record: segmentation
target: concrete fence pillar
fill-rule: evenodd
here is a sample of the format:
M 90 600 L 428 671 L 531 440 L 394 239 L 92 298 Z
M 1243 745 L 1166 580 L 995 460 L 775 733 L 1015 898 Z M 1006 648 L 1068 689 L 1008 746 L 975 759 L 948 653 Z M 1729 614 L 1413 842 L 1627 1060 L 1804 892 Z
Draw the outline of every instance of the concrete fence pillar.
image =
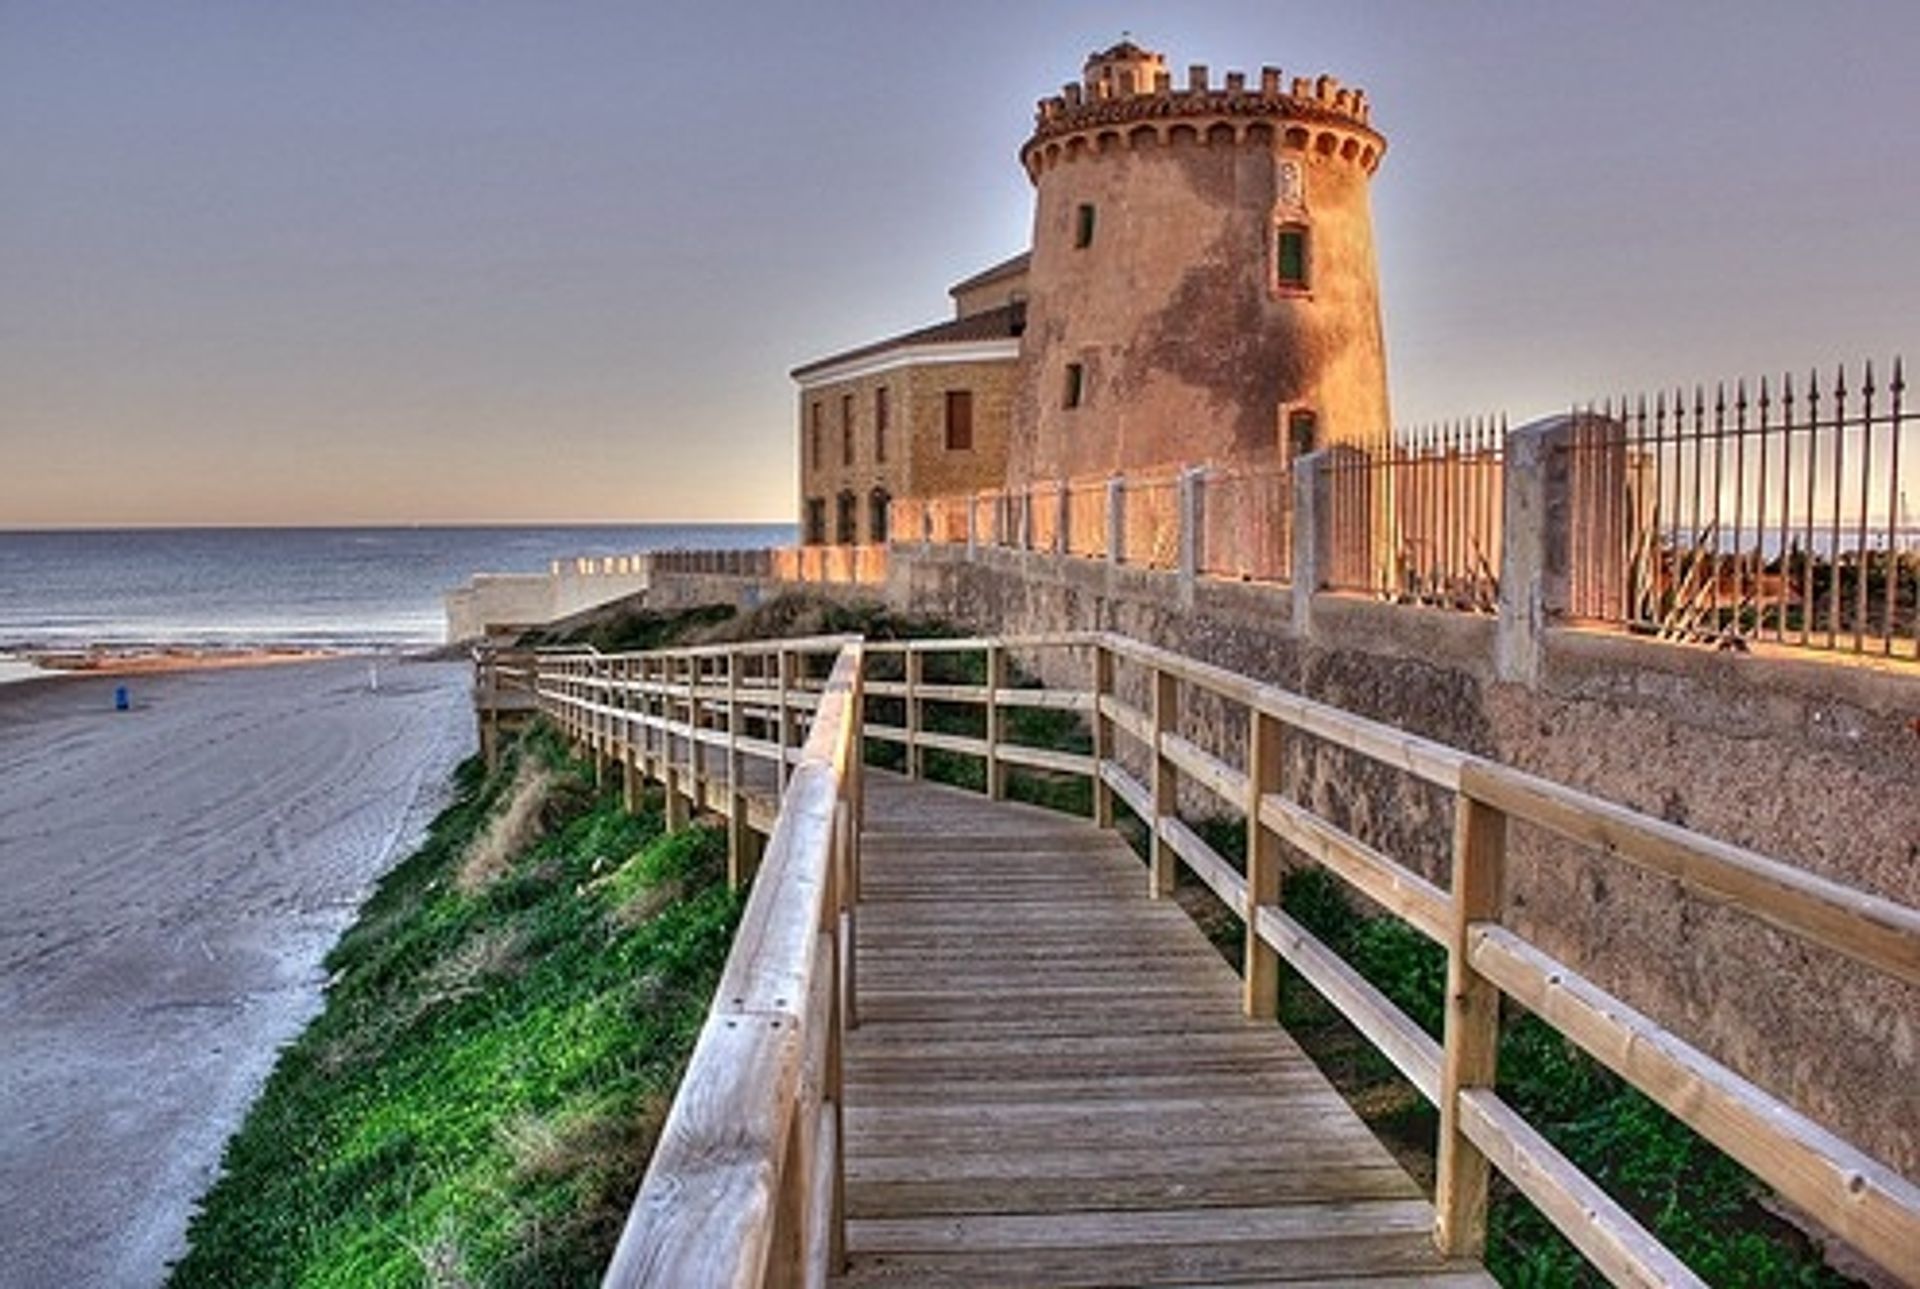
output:
M 1108 479 L 1106 496 L 1107 528 L 1107 562 L 1115 566 L 1124 562 L 1125 540 L 1125 485 L 1123 476 L 1115 475 Z
M 1327 467 L 1332 456 L 1328 449 L 1297 456 L 1292 463 L 1292 533 L 1291 588 L 1294 635 L 1304 638 L 1311 635 L 1313 598 L 1326 583 L 1333 558 L 1333 533 L 1331 519 L 1331 473 Z
M 1191 607 L 1194 601 L 1196 583 L 1202 566 L 1203 550 L 1205 489 L 1203 468 L 1193 467 L 1182 471 L 1178 480 L 1178 578 L 1179 596 L 1183 607 Z
M 1054 554 L 1061 556 L 1069 554 L 1071 550 L 1070 532 L 1071 512 L 1071 495 L 1069 481 L 1064 475 L 1059 482 L 1059 488 L 1056 499 L 1056 519 L 1054 537 Z
M 973 558 L 977 553 L 979 536 L 978 531 L 978 495 L 969 494 L 966 501 L 966 541 L 968 558 Z
M 1570 498 L 1568 453 L 1564 450 L 1573 429 L 1573 419 L 1562 414 L 1512 430 L 1506 440 L 1503 476 L 1502 560 L 1495 652 L 1495 673 L 1500 680 L 1532 685 L 1539 681 L 1547 625 L 1568 608 L 1568 557 Z

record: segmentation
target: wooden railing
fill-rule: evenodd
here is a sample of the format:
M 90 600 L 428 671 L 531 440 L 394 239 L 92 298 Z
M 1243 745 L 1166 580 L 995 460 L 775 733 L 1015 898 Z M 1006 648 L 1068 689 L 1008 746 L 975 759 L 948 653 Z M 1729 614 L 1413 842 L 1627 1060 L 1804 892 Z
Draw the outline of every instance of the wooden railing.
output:
M 779 962 L 785 1002 L 765 1013 L 799 1029 L 748 1047 L 736 1003 L 716 1010 L 656 1161 L 615 1264 L 623 1283 L 698 1285 L 760 1283 L 793 1164 L 778 1151 L 812 1107 L 837 1104 L 837 1090 L 807 1102 L 797 1051 L 843 1014 L 790 1006 L 827 989 L 804 963 L 852 941 L 802 936 L 834 910 L 850 925 L 858 885 L 855 838 L 833 839 L 831 800 L 858 821 L 858 741 L 903 747 L 906 772 L 921 776 L 929 751 L 979 759 L 989 795 L 1005 796 L 1013 769 L 1079 776 L 1091 781 L 1095 822 L 1112 827 L 1120 802 L 1147 828 L 1149 892 L 1168 897 L 1182 863 L 1243 920 L 1244 1010 L 1273 1017 L 1282 960 L 1317 990 L 1440 1111 L 1434 1241 L 1449 1257 L 1482 1255 L 1491 1169 L 1500 1171 L 1613 1283 L 1691 1285 L 1699 1278 L 1495 1092 L 1500 1000 L 1511 997 L 1842 1239 L 1898 1277 L 1920 1285 L 1920 1188 L 1538 948 L 1502 922 L 1509 826 L 1518 820 L 1652 873 L 1907 984 L 1920 983 L 1920 912 L 1578 791 L 1221 669 L 1111 633 L 865 643 L 806 642 L 539 663 L 541 701 L 578 738 L 632 746 L 636 727 L 774 757 L 782 766 L 793 714 L 815 718 L 802 765 L 816 765 L 806 794 L 790 792 L 757 890 L 719 1000 L 760 999 L 752 974 Z M 1316 863 L 1447 951 L 1444 1037 L 1438 1042 L 1279 905 L 1280 870 L 1287 851 Z M 1358 755 L 1452 797 L 1450 884 L 1444 888 L 1282 791 L 1281 760 L 1296 737 Z M 1091 721 L 1090 754 L 1024 745 L 1009 738 L 1008 715 L 1023 708 L 1070 709 Z M 1246 819 L 1245 868 L 1217 852 L 1181 814 L 1198 797 Z M 826 693 L 816 699 L 791 676 L 789 658 L 824 646 L 843 650 Z M 978 707 L 977 735 L 930 728 L 929 710 Z M 1082 689 L 1014 685 L 1014 662 L 1052 679 L 1084 677 Z M 778 657 L 777 686 L 740 679 L 753 657 Z M 1180 721 L 1185 706 L 1206 703 L 1211 749 Z M 901 703 L 899 723 L 862 720 L 861 703 Z M 758 741 L 740 736 L 743 713 L 781 731 Z M 724 686 L 702 680 L 702 657 L 723 657 Z M 721 736 L 702 726 L 702 703 L 727 713 Z M 971 656 L 965 666 L 930 678 L 928 661 Z M 643 744 L 652 778 L 675 773 Z M 668 709 L 634 716 L 633 695 Z M 821 1167 L 818 1145 L 799 1148 L 811 1167 Z M 699 1228 L 687 1206 L 703 1198 Z
M 1698 1278 L 1494 1092 L 1500 997 L 1510 996 L 1858 1250 L 1909 1281 L 1920 1281 L 1920 1188 L 1630 1007 L 1501 924 L 1509 822 L 1524 821 L 1653 873 L 1908 983 L 1920 981 L 1920 912 L 1580 792 L 1202 663 L 1116 636 L 1106 636 L 1094 666 L 1098 748 L 1111 749 L 1117 732 L 1138 744 L 1152 770 L 1145 785 L 1102 750 L 1099 814 L 1108 818 L 1116 795 L 1148 824 L 1153 891 L 1170 891 L 1175 863 L 1184 863 L 1244 920 L 1246 1001 L 1250 1013 L 1272 1015 L 1277 961 L 1283 959 L 1327 998 L 1441 1112 L 1434 1239 L 1446 1254 L 1478 1256 L 1484 1247 L 1489 1165 L 1499 1170 L 1614 1284 L 1698 1284 Z M 1280 792 L 1279 765 L 1286 739 L 1303 734 L 1403 772 L 1454 796 L 1450 889 L 1444 889 Z M 1310 858 L 1447 950 L 1448 974 L 1444 1040 L 1437 1042 L 1277 905 L 1281 843 Z M 1180 782 L 1192 783 L 1247 820 L 1247 872 L 1239 871 L 1178 818 Z M 1181 736 L 1177 716 L 1183 692 L 1205 694 L 1244 723 L 1242 764 L 1232 764 Z M 1116 664 L 1135 669 L 1152 699 L 1150 711 L 1123 702 L 1114 685 Z
M 858 640 L 827 639 L 630 655 L 548 654 L 538 657 L 536 685 L 541 707 L 576 743 L 667 785 L 669 825 L 680 826 L 697 803 L 728 815 L 735 839 L 751 817 L 750 794 L 785 788 L 720 984 L 605 1279 L 606 1285 L 739 1286 L 819 1284 L 842 1261 L 844 1242 L 840 1043 L 854 1008 L 853 933 L 861 810 L 860 735 L 862 648 Z M 730 846 L 736 881 L 743 877 L 741 848 Z M 759 783 L 746 770 L 751 761 L 767 767 Z M 815 664 L 829 660 L 832 670 L 822 679 Z

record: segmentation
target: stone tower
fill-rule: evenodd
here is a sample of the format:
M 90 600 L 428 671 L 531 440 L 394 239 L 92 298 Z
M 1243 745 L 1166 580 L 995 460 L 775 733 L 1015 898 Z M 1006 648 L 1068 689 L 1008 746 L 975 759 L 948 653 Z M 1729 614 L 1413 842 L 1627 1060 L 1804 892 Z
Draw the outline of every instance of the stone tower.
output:
M 1385 442 L 1390 422 L 1368 183 L 1386 151 L 1384 138 L 1370 126 L 1366 95 L 1327 76 L 1284 83 L 1278 69 L 1265 68 L 1254 85 L 1237 72 L 1212 85 L 1206 66 L 1193 66 L 1177 88 L 1161 55 L 1127 41 L 1088 58 L 1082 81 L 1038 103 L 1036 126 L 1020 157 L 1037 191 L 1030 279 L 1008 474 L 1013 484 L 1180 464 L 1273 461 L 1314 447 Z

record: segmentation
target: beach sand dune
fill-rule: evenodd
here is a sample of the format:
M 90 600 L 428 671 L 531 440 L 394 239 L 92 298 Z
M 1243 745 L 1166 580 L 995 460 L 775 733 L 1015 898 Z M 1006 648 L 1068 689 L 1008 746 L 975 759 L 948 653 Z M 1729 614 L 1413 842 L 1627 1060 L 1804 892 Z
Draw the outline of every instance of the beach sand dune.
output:
M 379 874 L 412 846 L 443 799 L 449 772 L 474 744 L 462 663 L 385 664 L 375 691 L 364 659 L 147 677 L 132 681 L 133 711 L 113 711 L 114 679 L 70 678 L 0 688 L 0 1177 L 0 1285 L 157 1285 L 181 1250 L 190 1207 L 215 1176 L 221 1149 L 270 1069 L 276 1052 L 316 1013 L 324 981 L 319 964 Z

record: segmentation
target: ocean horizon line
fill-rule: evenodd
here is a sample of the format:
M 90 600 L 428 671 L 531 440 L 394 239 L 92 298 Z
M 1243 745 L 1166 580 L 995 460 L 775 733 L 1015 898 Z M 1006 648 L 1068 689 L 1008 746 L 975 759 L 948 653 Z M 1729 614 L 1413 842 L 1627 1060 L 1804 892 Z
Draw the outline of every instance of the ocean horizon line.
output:
M 0 536 L 49 534 L 171 532 L 331 532 L 364 531 L 402 532 L 417 531 L 493 531 L 515 529 L 604 531 L 618 529 L 726 529 L 759 528 L 797 530 L 798 525 L 790 519 L 724 519 L 690 520 L 650 519 L 646 520 L 472 521 L 287 523 L 231 523 L 215 522 L 19 525 L 0 523 Z

